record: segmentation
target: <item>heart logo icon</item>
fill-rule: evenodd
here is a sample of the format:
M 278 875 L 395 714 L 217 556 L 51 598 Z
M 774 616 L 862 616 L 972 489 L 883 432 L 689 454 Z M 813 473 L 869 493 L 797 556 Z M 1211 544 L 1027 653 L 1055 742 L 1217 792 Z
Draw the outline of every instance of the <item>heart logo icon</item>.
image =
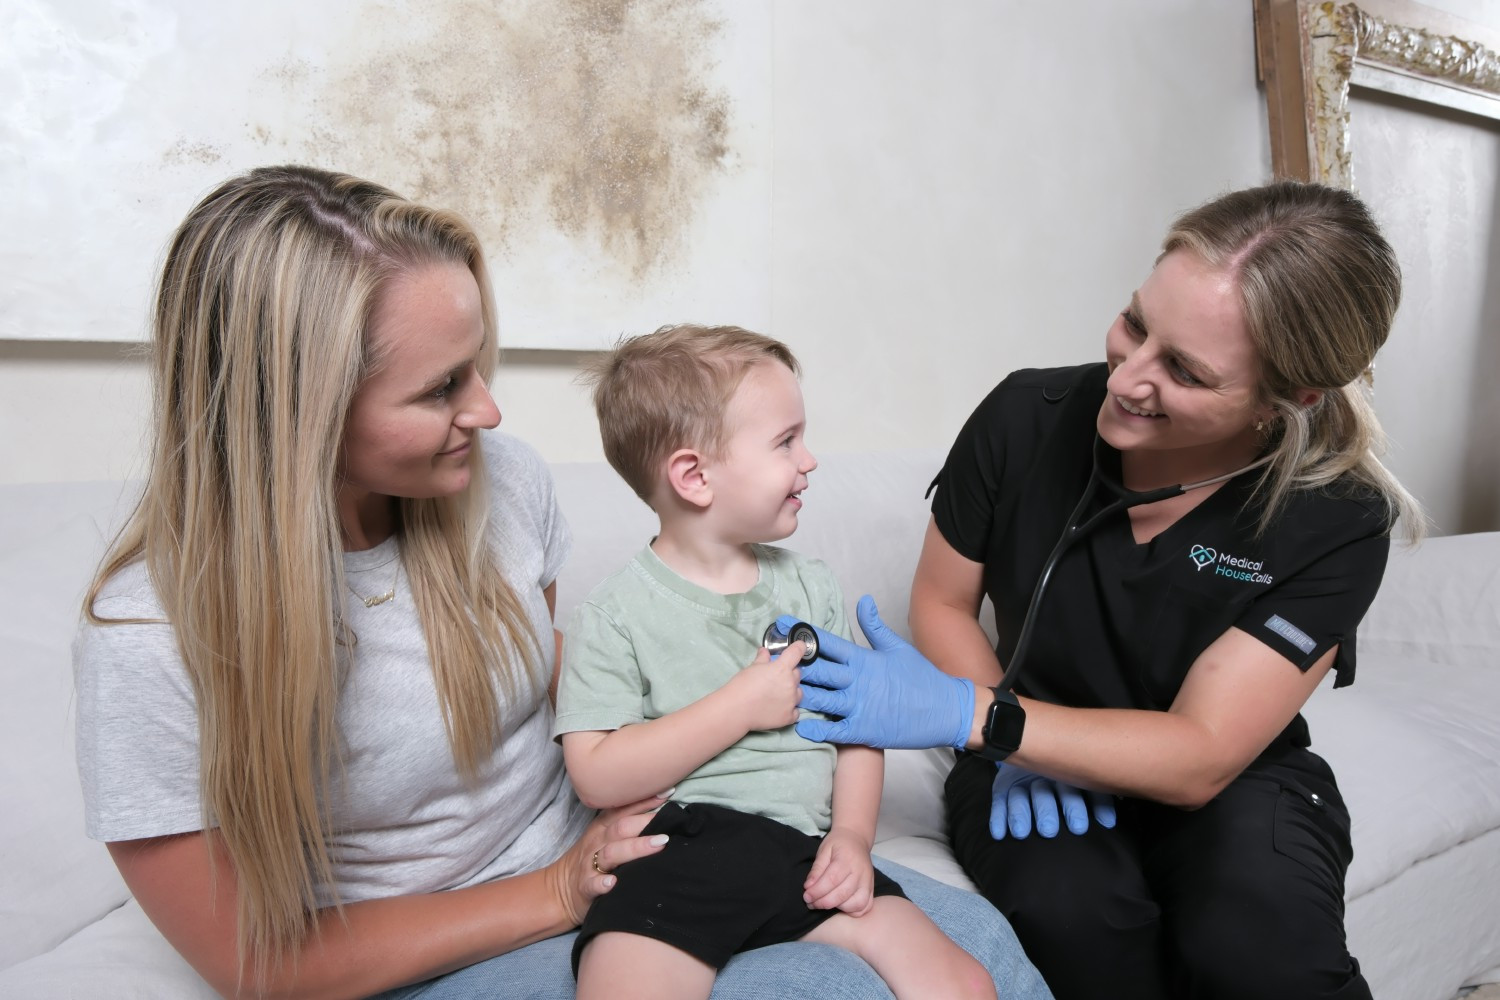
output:
M 1215 562 L 1217 558 L 1217 553 L 1215 549 L 1194 544 L 1189 553 L 1191 559 L 1199 570 Z

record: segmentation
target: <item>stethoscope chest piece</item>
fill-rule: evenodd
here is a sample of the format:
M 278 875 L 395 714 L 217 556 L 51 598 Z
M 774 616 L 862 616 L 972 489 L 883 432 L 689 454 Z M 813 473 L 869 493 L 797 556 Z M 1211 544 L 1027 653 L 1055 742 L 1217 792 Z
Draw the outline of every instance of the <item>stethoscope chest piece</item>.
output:
M 773 656 L 778 655 L 792 643 L 800 641 L 804 643 L 805 650 L 800 660 L 801 665 L 811 664 L 818 656 L 818 643 L 816 631 L 812 625 L 796 620 L 784 633 L 775 621 L 765 631 L 762 644 Z

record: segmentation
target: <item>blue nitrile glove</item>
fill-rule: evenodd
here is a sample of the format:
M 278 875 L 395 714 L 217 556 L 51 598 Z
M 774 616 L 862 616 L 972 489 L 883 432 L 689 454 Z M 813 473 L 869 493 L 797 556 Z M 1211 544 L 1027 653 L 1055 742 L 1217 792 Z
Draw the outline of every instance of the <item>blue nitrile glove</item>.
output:
M 881 621 L 874 600 L 867 594 L 859 600 L 855 615 L 871 648 L 867 649 L 817 628 L 819 659 L 802 669 L 802 708 L 839 717 L 837 721 L 805 719 L 796 724 L 798 734 L 809 740 L 887 748 L 963 747 L 968 741 L 973 722 L 975 699 L 973 682 L 945 675 Z M 795 619 L 784 615 L 777 622 L 788 628 Z
M 1002 840 L 1008 835 L 1022 840 L 1031 834 L 1034 816 L 1036 831 L 1044 838 L 1054 838 L 1059 832 L 1059 803 L 1068 831 L 1079 836 L 1088 830 L 1091 803 L 1094 820 L 1103 828 L 1114 828 L 1117 816 L 1113 796 L 1093 791 L 1086 792 L 1069 784 L 1042 776 L 1013 765 L 997 763 L 998 771 L 992 787 L 992 802 L 990 818 L 990 832 L 993 839 Z

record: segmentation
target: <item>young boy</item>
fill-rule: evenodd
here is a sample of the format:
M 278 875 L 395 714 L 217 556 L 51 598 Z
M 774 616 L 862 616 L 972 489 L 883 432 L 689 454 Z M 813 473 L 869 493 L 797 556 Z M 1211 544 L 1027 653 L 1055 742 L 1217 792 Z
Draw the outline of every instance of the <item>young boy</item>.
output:
M 579 998 L 708 997 L 718 970 L 737 952 L 790 940 L 820 941 L 853 950 L 880 974 L 898 997 L 994 998 L 994 985 L 981 965 L 951 941 L 870 862 L 884 766 L 880 752 L 863 747 L 828 747 L 796 736 L 800 642 L 773 660 L 760 644 L 765 628 L 784 612 L 848 637 L 839 584 L 825 564 L 766 544 L 793 534 L 814 459 L 803 442 L 804 412 L 795 359 L 782 343 L 738 328 L 677 326 L 623 342 L 590 372 L 606 458 L 660 518 L 660 532 L 630 564 L 595 588 L 566 631 L 556 725 L 572 780 L 583 802 L 600 809 L 632 802 L 675 785 L 675 792 L 644 832 L 671 836 L 662 852 L 621 866 L 613 889 L 593 902 L 573 950 Z

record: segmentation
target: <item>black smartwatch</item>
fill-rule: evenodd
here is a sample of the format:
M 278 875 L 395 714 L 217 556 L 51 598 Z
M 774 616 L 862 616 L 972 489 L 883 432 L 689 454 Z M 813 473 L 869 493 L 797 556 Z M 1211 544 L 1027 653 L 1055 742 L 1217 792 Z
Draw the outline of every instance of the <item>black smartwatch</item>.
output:
M 983 744 L 973 752 L 984 759 L 992 761 L 1002 761 L 1020 747 L 1025 721 L 1025 711 L 1013 693 L 992 687 L 994 699 L 982 728 Z

